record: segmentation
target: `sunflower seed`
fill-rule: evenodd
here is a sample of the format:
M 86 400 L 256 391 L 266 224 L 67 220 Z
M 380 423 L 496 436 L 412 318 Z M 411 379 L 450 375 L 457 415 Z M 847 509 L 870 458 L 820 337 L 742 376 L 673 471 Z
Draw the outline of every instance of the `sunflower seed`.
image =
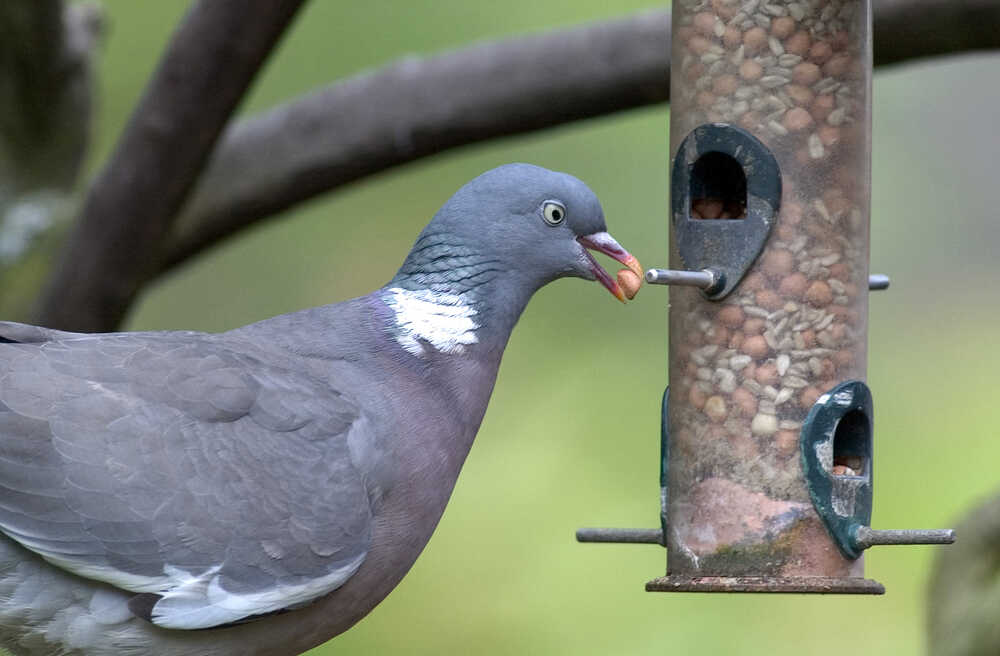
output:
M 833 313 L 829 314 L 816 324 L 815 328 L 817 331 L 821 331 L 828 327 L 832 322 L 835 317 Z
M 767 75 L 762 77 L 760 81 L 761 86 L 767 89 L 773 89 L 788 84 L 790 80 L 788 78 L 778 75 Z
M 792 375 L 786 377 L 783 381 L 786 386 L 790 388 L 796 389 L 800 389 L 805 387 L 809 384 L 805 379 L 799 376 L 790 376 Z
M 841 254 L 835 252 L 819 259 L 820 264 L 824 266 L 829 266 L 836 263 L 840 261 L 841 257 Z
M 715 371 L 715 375 L 713 379 L 720 391 L 727 394 L 731 394 L 737 387 L 735 374 L 728 369 L 720 368 Z
M 841 126 L 847 119 L 846 109 L 842 107 L 832 110 L 827 117 L 827 123 L 833 126 Z
M 751 363 L 752 359 L 749 355 L 734 355 L 730 361 L 730 365 L 733 370 L 741 370 Z
M 791 399 L 794 394 L 794 390 L 789 387 L 785 387 L 780 390 L 779 391 L 777 396 L 774 400 L 775 405 L 779 406 L 785 403 Z
M 742 62 L 744 58 L 745 46 L 740 45 L 733 54 L 730 60 L 734 66 L 739 66 Z
M 807 145 L 810 158 L 813 159 L 820 159 L 824 157 L 825 153 L 825 148 L 817 133 L 814 133 L 809 136 Z

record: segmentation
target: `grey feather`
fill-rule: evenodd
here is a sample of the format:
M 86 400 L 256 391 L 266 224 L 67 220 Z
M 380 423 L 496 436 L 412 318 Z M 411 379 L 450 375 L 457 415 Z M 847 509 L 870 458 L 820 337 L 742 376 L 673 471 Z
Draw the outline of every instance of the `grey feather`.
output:
M 293 599 L 296 604 L 308 601 L 333 589 L 355 570 L 369 547 L 371 512 L 361 471 L 351 460 L 347 438 L 359 416 L 358 406 L 329 385 L 293 368 L 293 357 L 267 359 L 233 351 L 223 339 L 206 335 L 126 334 L 98 338 L 86 337 L 34 345 L 7 345 L 8 357 L 0 361 L 0 423 L 20 423 L 18 432 L 5 434 L 0 459 L 0 482 L 5 498 L 18 498 L 16 507 L 0 502 L 0 529 L 25 546 L 70 571 L 137 592 L 156 592 L 168 601 L 153 611 L 154 623 L 202 629 L 206 620 L 221 624 L 286 607 L 282 598 L 252 603 L 218 618 L 209 612 L 179 623 L 165 615 L 173 595 L 185 590 L 183 578 L 203 578 L 227 594 L 253 596 L 280 586 L 296 587 L 326 578 L 331 581 Z
M 296 654 L 350 627 L 387 595 L 411 566 L 436 526 L 483 416 L 510 331 L 534 290 L 567 274 L 594 280 L 595 272 L 577 237 L 604 231 L 603 213 L 593 193 L 573 177 L 526 165 L 511 165 L 486 173 L 462 188 L 434 217 L 391 282 L 366 297 L 273 318 L 218 335 L 189 332 L 78 334 L 0 321 L 0 533 L 0 623 L 0 644 L 22 654 Z M 567 219 L 556 226 L 545 222 L 539 212 L 548 198 L 564 206 Z

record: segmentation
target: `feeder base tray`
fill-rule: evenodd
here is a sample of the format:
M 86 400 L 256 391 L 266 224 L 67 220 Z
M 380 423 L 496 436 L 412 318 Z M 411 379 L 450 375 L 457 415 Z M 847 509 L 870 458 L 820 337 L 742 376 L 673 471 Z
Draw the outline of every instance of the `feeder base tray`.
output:
M 646 582 L 645 591 L 672 592 L 707 592 L 720 593 L 724 592 L 842 594 L 865 594 L 880 595 L 885 593 L 885 587 L 875 580 L 857 577 L 845 578 L 819 577 L 779 577 L 759 576 L 737 577 L 695 577 L 675 575 L 669 575 Z

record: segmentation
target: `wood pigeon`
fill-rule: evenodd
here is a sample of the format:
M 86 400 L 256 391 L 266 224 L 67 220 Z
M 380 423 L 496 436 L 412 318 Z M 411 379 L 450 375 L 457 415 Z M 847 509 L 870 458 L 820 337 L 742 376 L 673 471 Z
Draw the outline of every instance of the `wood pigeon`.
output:
M 623 301 L 622 290 L 587 250 L 605 253 L 641 276 L 639 263 L 607 233 L 602 208 L 590 188 L 572 176 L 525 164 L 510 164 L 484 173 L 461 188 L 424 229 L 393 280 L 368 296 L 279 316 L 220 334 L 191 332 L 71 333 L 4 321 L 0 328 L 0 644 L 15 654 L 180 655 L 297 654 L 341 633 L 367 614 L 398 584 L 427 543 L 445 506 L 482 420 L 511 331 L 533 293 L 548 282 L 567 276 L 596 280 Z

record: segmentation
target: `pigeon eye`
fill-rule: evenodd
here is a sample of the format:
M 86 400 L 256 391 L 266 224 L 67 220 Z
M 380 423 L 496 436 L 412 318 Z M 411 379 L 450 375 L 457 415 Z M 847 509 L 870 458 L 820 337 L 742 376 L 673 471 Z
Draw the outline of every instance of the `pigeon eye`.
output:
M 556 201 L 544 201 L 542 208 L 543 219 L 550 225 L 554 226 L 559 224 L 564 220 L 566 212 L 565 207 L 560 203 Z

